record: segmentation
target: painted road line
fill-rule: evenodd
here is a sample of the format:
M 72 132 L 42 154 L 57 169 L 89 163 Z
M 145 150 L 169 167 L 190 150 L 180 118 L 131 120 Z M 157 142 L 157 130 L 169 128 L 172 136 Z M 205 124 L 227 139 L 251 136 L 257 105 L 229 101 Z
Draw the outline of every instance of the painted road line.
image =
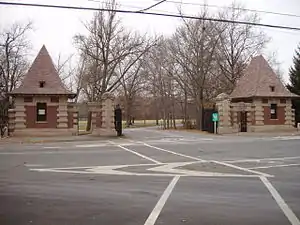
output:
M 72 173 L 83 174 L 103 174 L 107 175 L 140 176 L 164 176 L 173 177 L 177 175 L 181 176 L 192 177 L 260 177 L 257 175 L 247 175 L 226 173 L 212 172 L 198 171 L 194 171 L 183 169 L 177 169 L 180 167 L 188 165 L 194 163 L 198 163 L 199 161 L 194 162 L 184 162 L 168 163 L 158 164 L 154 163 L 150 164 L 142 164 L 120 165 L 94 166 L 90 167 L 75 167 L 53 168 L 34 168 L 30 169 L 31 171 L 44 172 Z M 126 169 L 131 167 L 142 167 L 140 172 L 134 172 L 126 171 Z M 148 173 L 148 171 L 158 172 L 160 173 Z M 143 168 L 144 166 L 150 167 L 152 168 Z
M 92 150 L 93 151 L 87 150 L 78 150 L 72 151 L 74 150 L 64 151 L 33 151 L 15 152 L 0 152 L 0 155 L 32 155 L 55 154 L 94 154 L 92 153 L 99 154 L 103 154 L 115 152 L 120 152 L 123 150 L 113 149 L 108 151 Z
M 189 176 L 208 177 L 258 177 L 258 175 L 246 175 L 238 174 L 224 173 L 214 172 L 200 171 L 196 171 L 184 169 L 182 169 L 182 167 L 188 165 L 196 163 L 199 163 L 199 161 L 193 162 L 179 162 L 162 164 L 162 165 L 147 169 L 149 171 L 163 172 L 167 173 L 180 175 L 183 176 Z M 179 169 L 177 168 L 180 167 Z
M 47 170 L 66 170 L 87 169 L 91 169 L 99 167 L 107 168 L 110 167 L 114 167 L 118 168 L 120 167 L 137 166 L 149 166 L 153 165 L 154 166 L 158 164 L 154 163 L 156 164 L 150 163 L 146 164 L 133 164 L 125 165 L 127 164 L 121 165 L 116 165 L 100 166 L 91 166 L 75 167 L 68 167 L 52 168 L 44 168 Z M 43 170 L 42 168 L 41 170 Z
M 257 175 L 247 175 L 226 173 L 212 172 L 198 171 L 194 171 L 183 169 L 179 169 L 177 168 L 194 163 L 198 162 L 200 161 L 194 162 L 179 162 L 173 163 L 153 164 L 143 164 L 121 165 L 94 166 L 90 167 L 75 167 L 53 168 L 34 168 L 30 169 L 31 171 L 44 172 L 70 173 L 83 174 L 99 174 L 112 175 L 135 176 L 162 176 L 173 177 L 177 175 L 179 176 L 192 177 L 260 177 Z M 142 167 L 140 172 L 132 172 L 125 170 L 131 167 Z M 160 173 L 150 173 L 147 171 L 158 172 Z M 152 168 L 143 168 L 144 166 L 150 167 Z
M 266 158 L 248 159 L 232 160 L 228 160 L 224 162 L 231 163 L 247 162 L 257 162 L 271 160 L 275 161 L 294 159 L 300 159 L 300 156 L 292 156 L 290 157 L 286 157 L 270 158 Z
M 276 202 L 290 222 L 293 225 L 300 225 L 300 221 L 299 220 L 294 213 L 289 207 L 284 200 L 280 195 L 278 192 L 266 177 L 260 177 L 261 180 L 267 188 L 272 195 Z
M 289 164 L 279 165 L 265 166 L 256 167 L 248 168 L 246 169 L 263 169 L 272 168 L 283 167 L 287 167 L 300 166 L 299 162 L 298 164 Z
M 90 148 L 101 147 L 105 147 L 109 145 L 107 144 L 102 143 L 100 144 L 92 144 L 80 145 L 76 145 L 73 147 L 80 148 Z
M 60 149 L 63 147 L 59 146 L 45 146 L 42 148 L 47 149 Z
M 266 173 L 264 173 L 257 171 L 256 171 L 246 168 L 241 167 L 234 165 L 224 162 L 216 161 L 212 161 L 212 162 L 222 165 L 229 167 L 230 167 L 240 170 L 251 173 L 257 174 L 257 175 L 269 177 L 273 177 L 274 176 Z
M 0 152 L 0 155 L 24 155 L 39 154 L 56 154 L 60 152 L 44 152 L 46 151 L 41 152 L 35 151 L 37 152 L 30 151 L 32 152 L 26 151 L 28 152 Z
M 161 164 L 163 162 L 158 161 L 147 156 L 134 151 L 127 148 L 123 146 L 119 145 L 116 145 L 119 147 L 125 150 L 126 151 L 130 152 L 144 159 L 146 159 L 153 162 L 157 164 Z
M 278 137 L 273 137 L 273 139 L 278 140 L 299 140 L 300 138 L 300 136 L 276 136 Z
M 168 152 L 168 153 L 183 157 L 195 160 L 202 162 L 203 162 L 207 161 L 200 158 L 187 155 L 180 153 L 175 152 L 161 148 L 151 145 L 147 144 L 148 143 L 143 143 L 145 146 L 156 149 L 161 151 Z
M 180 176 L 175 176 L 168 186 L 165 190 L 161 197 L 154 208 L 144 224 L 145 225 L 154 225 L 164 206 L 172 192 L 177 183 L 180 178 Z

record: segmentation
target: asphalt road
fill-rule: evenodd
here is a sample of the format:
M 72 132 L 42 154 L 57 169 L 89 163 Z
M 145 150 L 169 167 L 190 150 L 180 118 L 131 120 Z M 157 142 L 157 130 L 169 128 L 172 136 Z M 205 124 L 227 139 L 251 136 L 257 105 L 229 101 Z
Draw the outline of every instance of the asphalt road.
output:
M 300 225 L 300 136 L 274 137 L 255 137 L 219 136 L 173 131 L 159 131 L 154 129 L 145 128 L 125 130 L 126 138 L 96 141 L 40 144 L 12 144 L 0 146 L 0 225 L 24 225 L 28 224 L 45 225 L 152 225 L 157 224 L 180 225 L 184 224 L 203 225 L 231 225 L 242 224 Z

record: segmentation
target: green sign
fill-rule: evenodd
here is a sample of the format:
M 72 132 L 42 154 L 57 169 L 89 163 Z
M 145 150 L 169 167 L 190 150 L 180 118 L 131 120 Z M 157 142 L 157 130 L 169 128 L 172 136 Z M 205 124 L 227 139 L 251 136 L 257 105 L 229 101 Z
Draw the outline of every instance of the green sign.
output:
M 213 113 L 212 116 L 212 121 L 214 122 L 218 122 L 219 120 L 219 114 L 217 113 Z

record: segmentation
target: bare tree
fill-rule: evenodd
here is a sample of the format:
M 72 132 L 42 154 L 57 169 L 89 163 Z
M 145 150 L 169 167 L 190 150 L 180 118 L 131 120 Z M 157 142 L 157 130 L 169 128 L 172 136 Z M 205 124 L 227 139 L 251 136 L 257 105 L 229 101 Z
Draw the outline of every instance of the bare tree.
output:
M 83 89 L 84 81 L 84 80 L 86 76 L 86 62 L 87 64 L 86 59 L 87 58 L 85 55 L 81 54 L 75 67 L 71 67 L 71 71 L 68 74 L 70 75 L 69 80 L 69 84 L 70 90 L 74 93 L 76 93 L 76 97 L 74 98 L 74 102 L 78 102 L 82 96 L 81 93 Z
M 141 59 L 131 67 L 124 76 L 121 76 L 121 80 L 120 81 L 122 90 L 121 92 L 124 97 L 125 116 L 126 120 L 126 126 L 127 126 L 131 125 L 134 114 L 133 110 L 136 99 L 144 87 L 145 81 L 145 71 L 143 71 L 142 66 L 145 62 L 143 59 Z M 124 68 L 122 64 L 118 65 L 119 74 L 124 74 L 123 68 L 124 70 Z
M 57 71 L 59 75 L 62 80 L 62 81 L 66 83 L 68 79 L 70 79 L 74 73 L 75 72 L 75 68 L 72 67 L 72 61 L 74 54 L 70 54 L 66 59 L 63 59 L 62 55 L 60 52 L 57 59 L 57 63 L 55 65 Z
M 0 109 L 1 113 L 0 118 L 0 122 L 1 134 L 3 134 L 3 127 L 7 125 L 8 119 L 8 110 L 10 106 L 9 99 L 7 94 L 17 87 L 20 83 L 24 76 L 27 71 L 29 64 L 27 58 L 28 51 L 30 48 L 30 43 L 27 38 L 27 34 L 32 28 L 32 23 L 30 22 L 25 24 L 19 23 L 15 23 L 11 26 L 0 30 L 0 84 L 1 92 Z
M 157 124 L 159 118 L 162 119 L 164 129 L 165 128 L 176 127 L 175 118 L 176 120 L 175 109 L 176 101 L 175 97 L 177 85 L 176 81 L 173 76 L 174 74 L 174 66 L 167 43 L 168 43 L 168 39 L 160 37 L 157 45 L 153 48 L 147 56 L 145 67 L 147 75 L 147 89 L 154 102 Z
M 273 52 L 267 53 L 266 55 L 266 59 L 271 67 L 272 67 L 273 70 L 280 80 L 284 83 L 284 81 L 283 77 L 284 73 L 282 69 L 282 63 L 279 61 L 278 60 L 277 52 L 275 51 Z
M 216 58 L 216 54 L 215 54 L 220 38 L 220 34 L 223 30 L 217 29 L 216 25 L 209 21 L 193 20 L 183 20 L 182 26 L 178 27 L 170 43 L 170 48 L 172 52 L 172 56 L 176 62 L 181 68 L 182 73 L 179 75 L 178 80 L 181 80 L 185 85 L 196 106 L 196 129 L 202 129 L 202 115 L 204 100 L 205 100 L 204 96 L 208 78 L 213 75 L 211 71 L 214 65 Z M 200 16 L 203 17 L 207 16 L 207 11 L 204 10 Z
M 252 25 L 244 25 L 232 23 L 225 23 L 219 24 L 220 34 L 221 38 L 217 50 L 217 55 L 220 71 L 217 71 L 221 77 L 220 80 L 223 84 L 223 91 L 230 93 L 233 89 L 235 85 L 237 80 L 242 76 L 244 70 L 248 63 L 251 58 L 262 50 L 265 46 L 268 43 L 269 39 L 263 31 L 257 28 Z M 237 21 L 237 20 L 250 22 L 255 23 L 259 22 L 260 19 L 256 13 L 245 12 L 241 6 L 233 3 L 231 8 L 219 13 L 219 17 L 222 19 Z
M 1 78 L 3 83 L 2 85 L 6 94 L 11 91 L 19 84 L 27 70 L 29 65 L 28 61 L 26 56 L 31 46 L 27 38 L 27 34 L 32 28 L 32 23 L 30 22 L 26 24 L 16 23 L 11 26 L 11 27 L 4 29 L 0 32 L 0 70 Z
M 120 81 L 125 74 L 138 60 L 143 55 L 145 51 L 144 47 L 149 49 L 149 45 L 145 47 L 145 39 L 137 33 L 130 32 L 123 27 L 120 20 L 117 17 L 115 12 L 102 12 L 96 12 L 91 22 L 87 23 L 85 26 L 88 32 L 88 36 L 80 35 L 76 35 L 74 39 L 80 52 L 87 57 L 86 62 L 85 75 L 82 88 L 83 92 L 89 101 L 95 101 L 100 100 L 103 93 L 114 90 L 119 85 Z M 125 66 L 126 59 L 134 56 L 137 58 L 126 65 L 127 67 L 123 69 L 123 74 L 118 74 L 117 69 L 118 65 L 123 64 Z M 115 9 L 116 5 L 115 0 L 111 1 L 104 6 L 109 9 Z

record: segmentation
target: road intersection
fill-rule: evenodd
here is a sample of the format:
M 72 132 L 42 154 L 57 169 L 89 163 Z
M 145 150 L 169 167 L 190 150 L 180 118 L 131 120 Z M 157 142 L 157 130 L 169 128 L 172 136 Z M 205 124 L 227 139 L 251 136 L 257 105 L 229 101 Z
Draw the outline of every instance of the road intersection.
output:
M 172 131 L 167 132 L 147 128 L 126 130 L 126 138 L 99 141 L 18 145 L 0 146 L 0 192 L 0 199 L 5 205 L 0 214 L 0 224 L 139 224 L 143 225 L 166 224 L 286 224 L 299 225 L 300 209 L 300 152 L 298 136 L 282 137 L 227 137 Z

